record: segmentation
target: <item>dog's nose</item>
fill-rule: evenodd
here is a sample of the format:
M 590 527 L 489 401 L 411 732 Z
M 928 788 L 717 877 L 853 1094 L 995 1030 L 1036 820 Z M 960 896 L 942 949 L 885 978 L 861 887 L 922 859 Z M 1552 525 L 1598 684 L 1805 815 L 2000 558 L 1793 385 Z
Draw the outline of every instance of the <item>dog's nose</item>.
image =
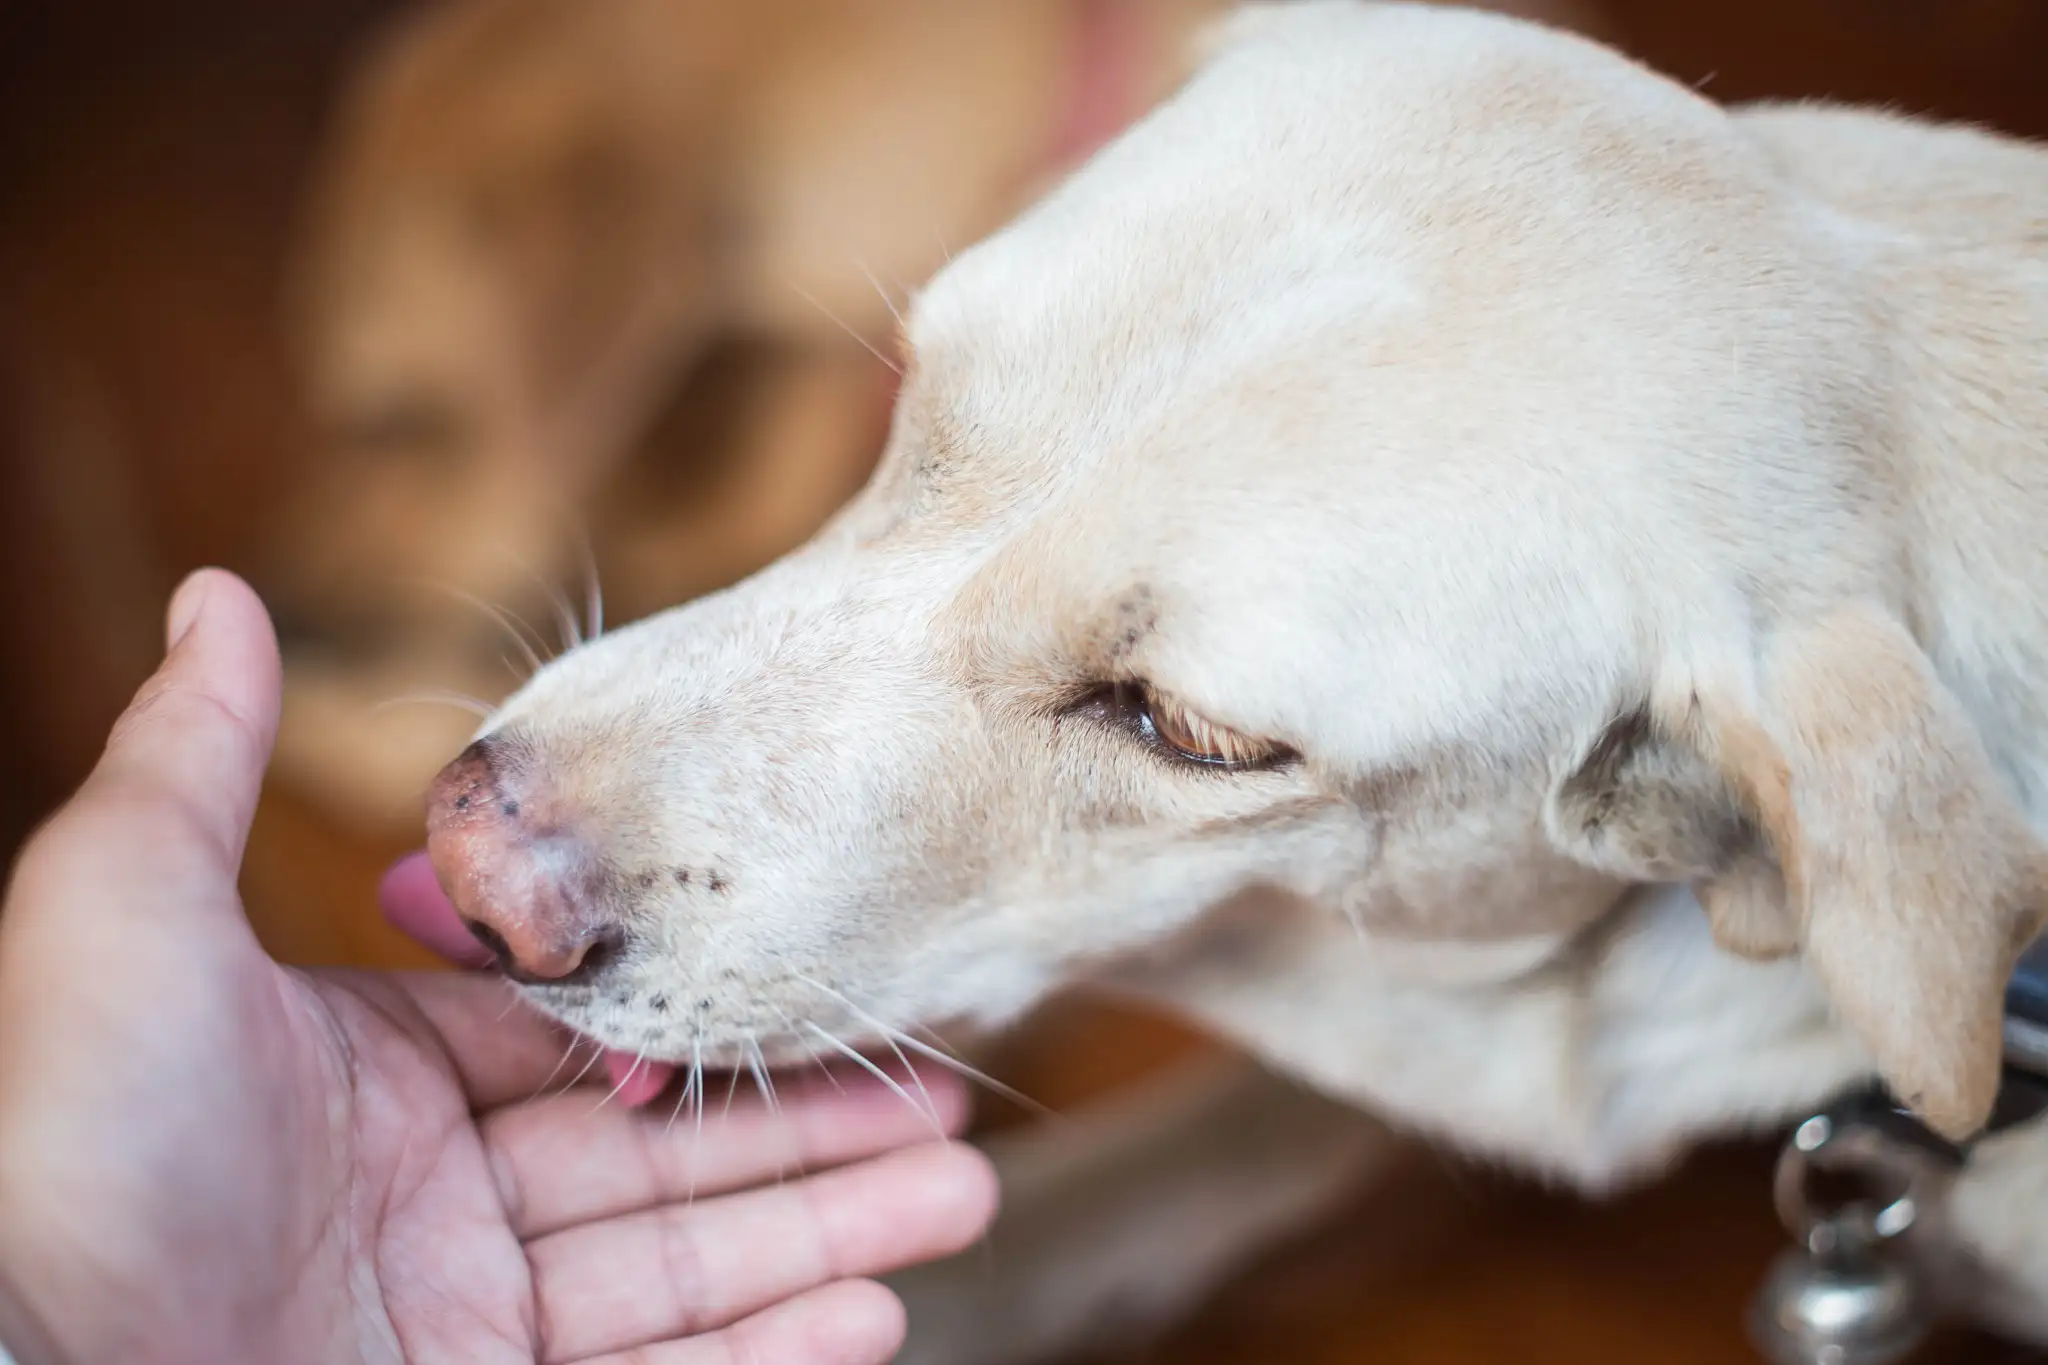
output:
M 436 776 L 428 797 L 428 851 L 438 881 L 472 934 L 496 956 L 506 975 L 524 983 L 585 984 L 618 960 L 626 943 L 625 929 L 607 909 L 600 863 L 586 843 L 548 819 L 499 746 L 488 738 L 474 742 Z

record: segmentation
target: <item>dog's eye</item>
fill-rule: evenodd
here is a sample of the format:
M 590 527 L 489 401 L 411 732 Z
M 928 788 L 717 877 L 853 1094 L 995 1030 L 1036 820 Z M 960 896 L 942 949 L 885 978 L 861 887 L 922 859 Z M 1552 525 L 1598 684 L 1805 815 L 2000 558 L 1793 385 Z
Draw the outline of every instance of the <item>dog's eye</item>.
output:
M 1297 757 L 1292 750 L 1270 741 L 1255 738 L 1208 721 L 1182 704 L 1144 684 L 1126 683 L 1104 689 L 1092 698 L 1095 709 L 1135 731 L 1140 738 L 1178 760 L 1212 767 L 1241 770 L 1268 767 Z
M 1195 761 L 1237 767 L 1263 762 L 1271 757 L 1272 746 L 1212 723 L 1178 703 L 1155 694 L 1147 694 L 1145 710 L 1148 721 L 1159 741 L 1182 757 Z

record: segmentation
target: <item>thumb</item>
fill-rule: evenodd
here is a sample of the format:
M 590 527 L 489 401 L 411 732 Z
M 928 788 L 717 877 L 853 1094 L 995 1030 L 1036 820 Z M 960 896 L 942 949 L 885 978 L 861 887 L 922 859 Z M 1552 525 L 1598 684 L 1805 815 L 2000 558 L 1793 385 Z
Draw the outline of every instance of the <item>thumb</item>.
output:
M 231 878 L 238 868 L 276 730 L 279 710 L 280 665 L 276 640 L 266 612 L 253 590 L 236 576 L 218 569 L 203 569 L 188 577 L 172 598 L 167 619 L 168 655 L 114 726 L 104 754 L 75 804 L 84 805 L 108 798 L 127 808 L 133 803 L 187 825 L 221 861 Z

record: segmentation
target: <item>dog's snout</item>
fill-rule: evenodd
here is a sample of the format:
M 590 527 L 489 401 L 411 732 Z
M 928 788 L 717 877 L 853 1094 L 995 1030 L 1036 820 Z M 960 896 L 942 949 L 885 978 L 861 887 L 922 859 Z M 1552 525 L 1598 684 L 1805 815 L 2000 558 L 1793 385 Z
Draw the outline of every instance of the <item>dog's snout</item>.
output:
M 585 984 L 618 963 L 628 942 L 625 927 L 608 906 L 599 859 L 587 843 L 546 811 L 530 780 L 512 770 L 501 747 L 488 738 L 471 744 L 436 776 L 428 797 L 428 850 L 437 877 L 471 934 L 496 956 L 507 976 L 528 984 Z

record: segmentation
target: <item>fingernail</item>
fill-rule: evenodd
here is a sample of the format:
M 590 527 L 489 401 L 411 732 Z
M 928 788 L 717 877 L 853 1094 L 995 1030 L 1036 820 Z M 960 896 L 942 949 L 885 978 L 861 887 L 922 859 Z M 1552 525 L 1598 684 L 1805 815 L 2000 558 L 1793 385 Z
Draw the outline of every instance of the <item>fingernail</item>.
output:
M 206 596 L 205 570 L 198 570 L 187 576 L 173 595 L 167 612 L 167 652 L 177 647 L 198 619 Z

